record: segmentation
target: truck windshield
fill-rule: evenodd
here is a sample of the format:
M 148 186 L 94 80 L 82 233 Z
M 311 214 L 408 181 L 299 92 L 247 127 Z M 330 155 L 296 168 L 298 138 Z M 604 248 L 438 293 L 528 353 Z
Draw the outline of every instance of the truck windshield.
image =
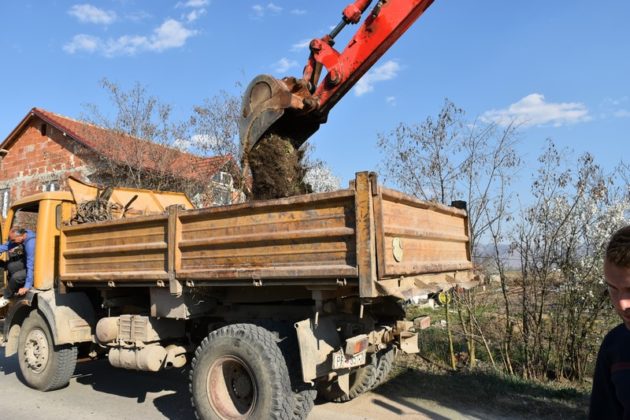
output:
M 34 232 L 36 231 L 38 214 L 38 206 L 28 206 L 30 207 L 21 208 L 16 210 L 14 216 L 11 227 L 14 228 L 14 227 L 28 229 Z

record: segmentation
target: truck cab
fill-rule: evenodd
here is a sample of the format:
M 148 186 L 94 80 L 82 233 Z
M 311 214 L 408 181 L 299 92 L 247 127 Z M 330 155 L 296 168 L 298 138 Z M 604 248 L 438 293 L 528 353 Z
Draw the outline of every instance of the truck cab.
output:
M 34 278 L 33 288 L 39 290 L 49 290 L 53 288 L 57 270 L 55 254 L 63 221 L 69 219 L 74 205 L 74 199 L 69 191 L 39 193 L 17 201 L 11 207 L 2 228 L 2 243 L 7 243 L 9 232 L 13 227 L 27 228 L 36 234 Z M 5 275 L 3 280 L 5 287 L 7 279 Z
M 9 305 L 0 310 L 0 317 L 4 323 L 2 330 L 6 357 L 18 353 L 20 368 L 28 385 L 41 390 L 51 390 L 66 385 L 73 370 L 79 348 L 89 349 L 94 343 L 94 335 L 99 305 L 98 290 L 72 290 L 70 294 L 63 283 L 59 282 L 60 242 L 62 228 L 70 224 L 83 203 L 101 199 L 106 195 L 105 201 L 111 204 L 117 212 L 113 217 L 130 217 L 155 213 L 163 213 L 166 207 L 173 204 L 189 209 L 193 207 L 189 199 L 182 193 L 158 193 L 148 190 L 128 188 L 114 188 L 104 189 L 73 178 L 68 178 L 69 191 L 45 192 L 28 196 L 13 203 L 1 228 L 2 243 L 7 243 L 10 229 L 17 227 L 32 230 L 36 234 L 33 286 L 24 296 L 14 296 Z M 3 288 L 7 286 L 8 274 L 2 269 L 1 278 Z M 8 257 L 2 254 L 1 258 L 4 262 Z M 60 366 L 66 362 L 72 365 Z
M 11 303 L 0 314 L 4 319 L 4 335 L 5 357 L 17 353 L 21 326 L 31 312 L 36 309 L 43 313 L 45 321 L 50 325 L 51 338 L 57 345 L 68 341 L 68 334 L 63 333 L 66 322 L 78 322 L 85 327 L 85 323 L 75 310 L 69 308 L 54 310 L 55 295 L 60 292 L 54 290 L 58 269 L 59 239 L 63 220 L 69 220 L 74 204 L 73 195 L 68 191 L 38 193 L 19 200 L 12 205 L 2 226 L 2 242 L 6 244 L 11 229 L 15 227 L 24 228 L 32 231 L 36 234 L 33 286 L 26 295 L 13 297 Z M 5 269 L 2 277 L 3 287 L 7 287 L 8 275 Z M 90 333 L 89 328 L 83 328 L 82 336 L 84 340 Z M 78 300 L 85 300 L 85 296 L 80 296 Z M 7 256 L 3 254 L 2 259 L 6 261 Z

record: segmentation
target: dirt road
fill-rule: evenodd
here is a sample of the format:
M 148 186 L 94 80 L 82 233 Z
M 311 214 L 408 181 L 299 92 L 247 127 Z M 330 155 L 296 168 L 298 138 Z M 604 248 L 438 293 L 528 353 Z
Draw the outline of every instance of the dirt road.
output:
M 16 357 L 4 358 L 4 349 L 0 349 L 0 418 L 10 420 L 28 419 L 67 420 L 71 418 L 89 418 L 94 420 L 129 419 L 187 419 L 195 417 L 189 403 L 188 382 L 183 371 L 166 371 L 155 374 L 114 369 L 105 361 L 101 361 L 78 365 L 75 375 L 66 389 L 44 393 L 27 388 L 19 380 L 17 374 L 18 366 Z M 483 418 L 469 413 L 466 417 L 454 409 L 442 406 L 429 400 L 403 397 L 396 400 L 372 392 L 346 404 L 318 404 L 309 416 L 309 420 L 325 420 L 339 418 L 346 420 L 372 419 L 376 420 L 398 418 L 407 419 Z

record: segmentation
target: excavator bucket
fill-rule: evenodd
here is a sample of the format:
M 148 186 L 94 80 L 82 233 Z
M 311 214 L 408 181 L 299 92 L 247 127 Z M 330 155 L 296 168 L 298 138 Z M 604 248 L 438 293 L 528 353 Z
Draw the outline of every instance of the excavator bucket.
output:
M 318 129 L 321 122 L 310 113 L 307 105 L 311 99 L 310 94 L 302 82 L 291 77 L 279 80 L 267 75 L 259 75 L 249 84 L 243 97 L 241 119 L 239 125 L 239 130 L 242 154 L 247 155 L 260 139 L 268 132 L 273 132 L 291 138 L 294 145 L 298 147 L 302 144 Z

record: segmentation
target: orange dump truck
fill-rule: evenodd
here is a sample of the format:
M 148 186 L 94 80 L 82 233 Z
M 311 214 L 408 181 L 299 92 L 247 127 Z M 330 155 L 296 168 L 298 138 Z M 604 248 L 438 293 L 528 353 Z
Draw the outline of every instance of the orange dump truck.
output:
M 107 193 L 108 203 L 114 203 L 111 221 L 70 225 L 80 203 L 105 194 L 95 187 L 71 181 L 72 192 L 41 193 L 13 204 L 1 234 L 5 242 L 11 226 L 29 227 L 37 232 L 34 289 L 10 305 L 4 322 L 5 357 L 17 353 L 24 380 L 31 387 L 47 391 L 65 386 L 72 376 L 77 359 L 106 357 L 114 367 L 152 371 L 190 364 L 192 400 L 199 418 L 305 418 L 317 394 L 334 401 L 345 401 L 380 384 L 387 376 L 396 351 L 417 352 L 419 323 L 405 321 L 401 301 L 415 295 L 455 286 L 468 287 L 474 283 L 469 246 L 467 214 L 463 209 L 428 203 L 378 185 L 375 173 L 360 172 L 347 190 L 194 210 L 185 195 L 118 188 Z

